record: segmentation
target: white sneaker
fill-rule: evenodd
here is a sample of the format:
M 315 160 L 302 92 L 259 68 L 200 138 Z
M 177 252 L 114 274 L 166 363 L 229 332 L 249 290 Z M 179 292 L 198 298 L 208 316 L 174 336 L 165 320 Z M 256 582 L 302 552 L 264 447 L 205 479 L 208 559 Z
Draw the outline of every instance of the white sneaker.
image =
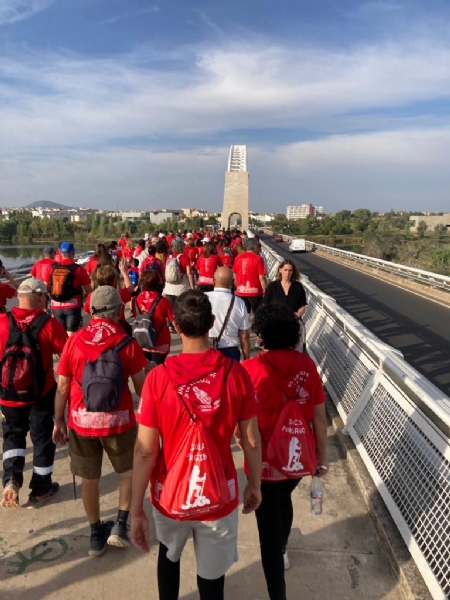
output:
M 287 551 L 284 554 L 283 552 L 284 568 L 286 570 L 288 570 L 290 566 L 289 557 Z

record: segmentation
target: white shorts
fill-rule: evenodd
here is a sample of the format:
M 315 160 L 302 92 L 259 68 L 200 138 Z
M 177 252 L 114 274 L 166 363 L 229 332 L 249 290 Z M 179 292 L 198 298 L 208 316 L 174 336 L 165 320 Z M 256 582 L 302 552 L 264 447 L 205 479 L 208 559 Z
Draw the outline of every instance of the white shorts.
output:
M 157 539 L 168 548 L 167 558 L 173 562 L 178 562 L 187 541 L 192 534 L 196 558 L 198 575 L 204 579 L 211 580 L 218 579 L 238 560 L 237 545 L 238 521 L 238 508 L 227 516 L 215 521 L 197 521 L 191 520 L 179 521 L 165 517 L 153 506 L 153 514 L 156 526 Z

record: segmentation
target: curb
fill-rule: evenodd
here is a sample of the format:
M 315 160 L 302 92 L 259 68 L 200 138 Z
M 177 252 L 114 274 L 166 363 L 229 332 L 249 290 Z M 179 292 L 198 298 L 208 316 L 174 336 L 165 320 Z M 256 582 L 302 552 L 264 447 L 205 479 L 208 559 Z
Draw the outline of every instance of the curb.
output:
M 403 594 L 406 600 L 433 600 L 431 595 L 415 563 L 389 512 L 361 458 L 350 436 L 344 435 L 342 431 L 344 424 L 331 400 L 327 394 L 326 409 L 336 436 L 349 466 L 350 471 L 360 490 L 381 541 L 385 549 L 390 563 L 398 580 Z

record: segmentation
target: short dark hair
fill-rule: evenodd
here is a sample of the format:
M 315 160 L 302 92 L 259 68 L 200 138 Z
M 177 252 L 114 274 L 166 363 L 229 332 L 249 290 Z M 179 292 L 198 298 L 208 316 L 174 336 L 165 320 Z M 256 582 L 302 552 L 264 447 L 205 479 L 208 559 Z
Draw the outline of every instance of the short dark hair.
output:
M 262 340 L 263 347 L 268 350 L 273 350 L 285 348 L 294 348 L 298 343 L 300 339 L 300 326 L 298 320 L 294 315 L 293 311 L 288 308 L 285 304 L 275 302 L 268 304 L 262 305 L 255 313 L 252 329 Z
M 174 313 L 175 321 L 181 331 L 186 337 L 195 338 L 202 337 L 206 335 L 212 326 L 213 322 L 213 318 L 212 307 L 209 298 L 203 293 L 197 290 L 188 290 L 177 297 L 174 306 Z

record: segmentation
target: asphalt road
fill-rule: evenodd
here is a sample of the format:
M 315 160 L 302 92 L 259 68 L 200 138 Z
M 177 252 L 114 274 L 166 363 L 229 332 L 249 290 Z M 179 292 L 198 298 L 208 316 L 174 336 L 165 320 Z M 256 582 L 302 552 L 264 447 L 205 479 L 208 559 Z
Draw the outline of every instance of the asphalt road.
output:
M 450 309 L 444 306 L 376 278 L 311 253 L 299 254 L 289 254 L 287 243 L 274 243 L 271 236 L 260 234 L 261 239 L 283 256 L 292 258 L 302 273 L 308 277 L 310 281 L 335 300 L 343 308 L 384 342 L 401 351 L 410 364 L 447 395 L 450 396 Z

